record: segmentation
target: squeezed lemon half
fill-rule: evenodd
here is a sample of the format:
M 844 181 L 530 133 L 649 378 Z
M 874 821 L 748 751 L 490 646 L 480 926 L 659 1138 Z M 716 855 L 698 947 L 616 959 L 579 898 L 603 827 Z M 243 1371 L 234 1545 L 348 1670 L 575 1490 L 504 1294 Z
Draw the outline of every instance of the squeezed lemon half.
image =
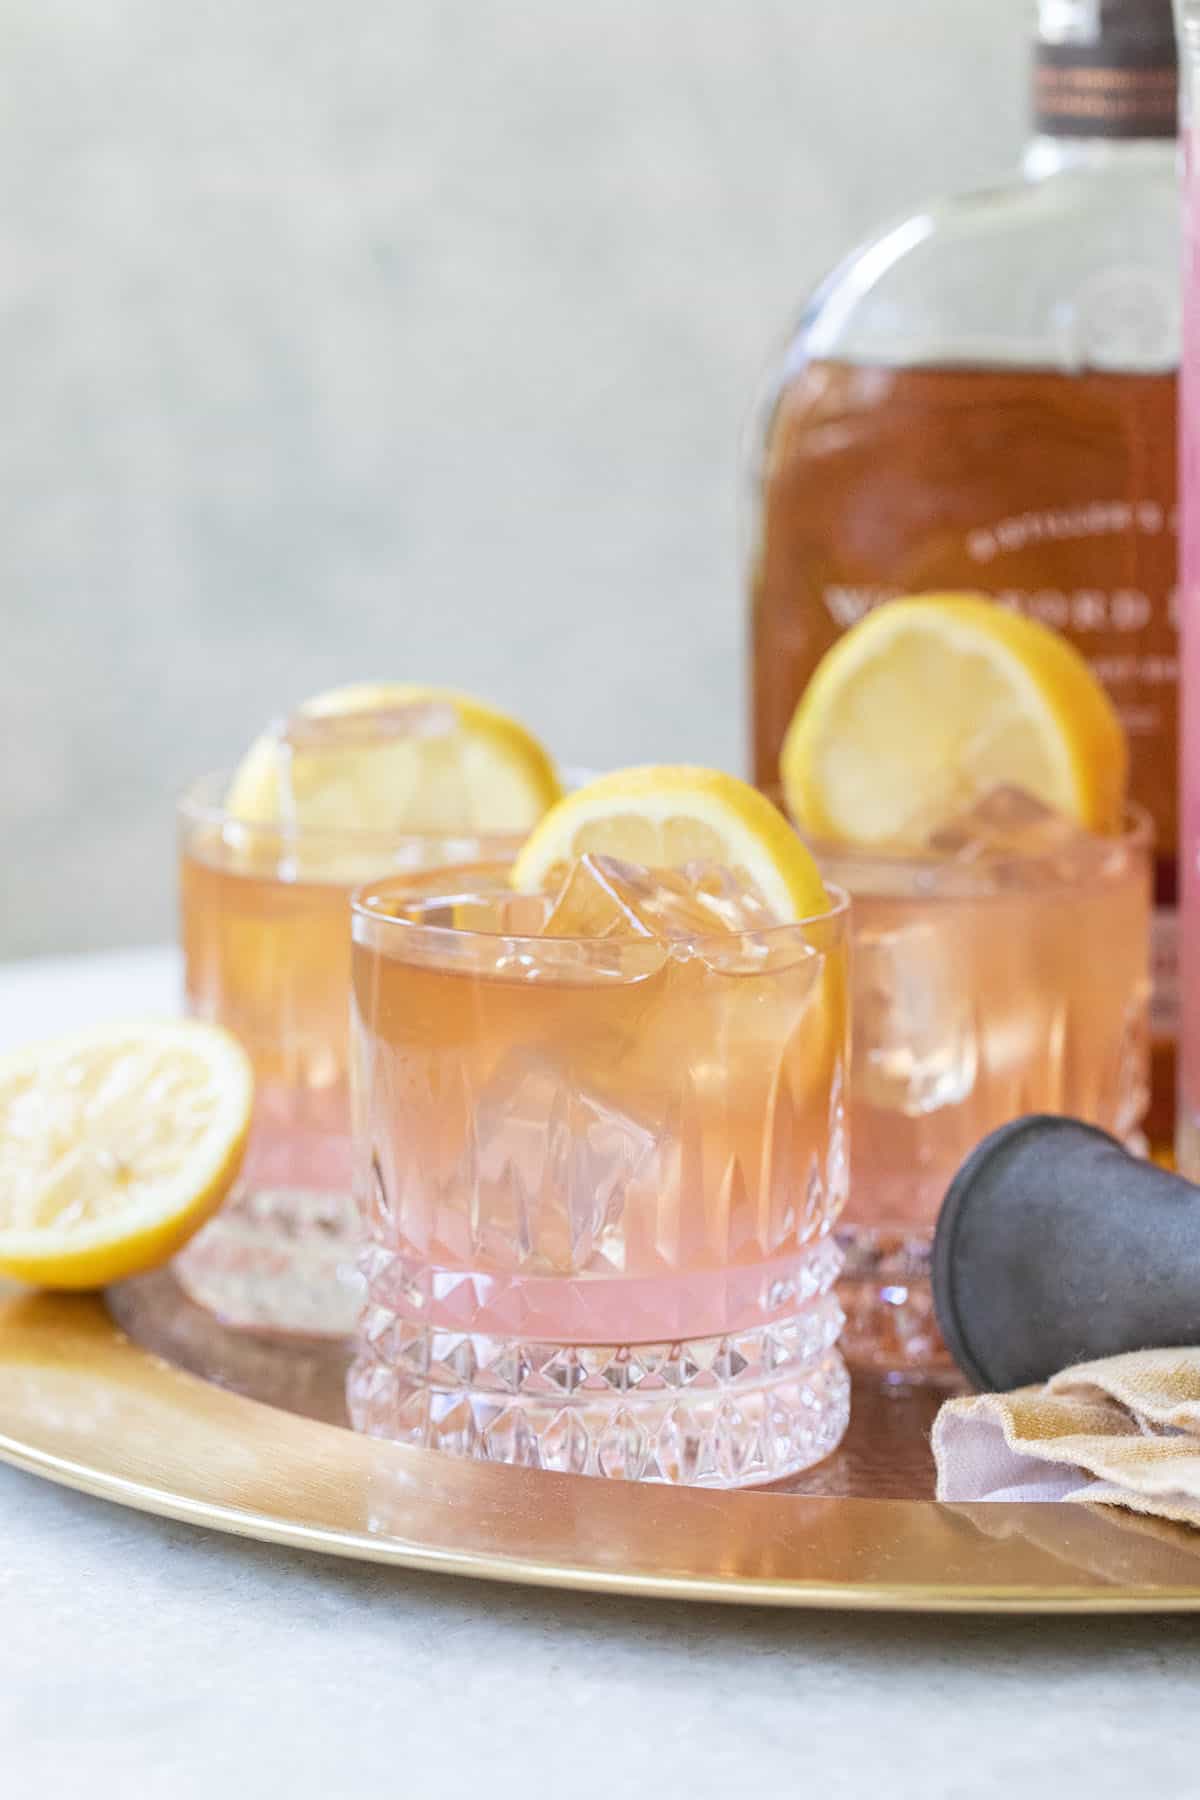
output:
M 798 704 L 782 748 L 780 772 L 788 808 L 803 831 L 818 839 L 918 847 L 938 828 L 998 787 L 1018 787 L 1091 832 L 1108 833 L 1120 828 L 1128 778 L 1128 750 L 1123 728 L 1107 693 L 1078 652 L 1058 634 L 987 599 L 973 596 L 929 595 L 886 603 L 865 617 L 827 652 Z
M 0 1056 L 0 1274 L 49 1288 L 94 1288 L 147 1270 L 167 1260 L 217 1209 L 237 1174 L 250 1123 L 254 1081 L 248 1057 L 228 1031 L 197 1020 L 110 1025 L 82 1031 Z

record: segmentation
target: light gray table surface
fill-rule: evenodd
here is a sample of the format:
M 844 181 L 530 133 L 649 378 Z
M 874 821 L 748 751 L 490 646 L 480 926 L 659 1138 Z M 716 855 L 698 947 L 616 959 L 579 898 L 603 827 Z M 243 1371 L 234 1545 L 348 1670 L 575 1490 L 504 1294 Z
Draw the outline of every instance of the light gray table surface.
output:
M 107 1796 L 322 1796 L 582 1796 L 886 1796 L 888 1800 L 1032 1796 L 1195 1797 L 1200 1791 L 1200 1735 L 1195 1706 L 1200 1619 L 944 1619 L 785 1613 L 550 1594 L 323 1560 L 143 1517 L 0 1467 L 0 1794 L 7 1800 L 107 1800 Z M 178 985 L 173 953 L 157 950 L 0 966 L 0 1046 L 95 1018 L 169 1010 Z

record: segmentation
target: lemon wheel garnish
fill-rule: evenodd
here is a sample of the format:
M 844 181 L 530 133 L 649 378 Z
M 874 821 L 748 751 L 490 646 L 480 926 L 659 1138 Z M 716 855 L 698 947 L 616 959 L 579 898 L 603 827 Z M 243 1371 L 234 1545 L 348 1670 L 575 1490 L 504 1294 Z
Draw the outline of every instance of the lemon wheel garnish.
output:
M 636 768 L 607 774 L 560 800 L 528 838 L 511 871 L 512 884 L 521 891 L 543 891 L 555 867 L 590 851 L 650 867 L 678 868 L 692 862 L 719 864 L 746 875 L 782 924 L 828 912 L 829 900 L 814 859 L 777 808 L 759 792 L 732 776 L 703 768 L 669 765 Z
M 93 1288 L 151 1269 L 164 1261 L 215 1212 L 237 1173 L 250 1122 L 254 1077 L 247 1057 L 231 1034 L 199 1020 L 100 1026 L 0 1056 L 0 1274 L 52 1288 Z
M 780 770 L 787 806 L 801 828 L 816 838 L 915 847 L 986 793 L 1000 787 L 1019 787 L 1088 830 L 1104 833 L 1119 829 L 1126 790 L 1128 755 L 1124 732 L 1110 698 L 1079 653 L 1055 632 L 982 597 L 930 595 L 887 603 L 868 615 L 825 654 L 800 701 L 783 745 Z
M 235 773 L 227 798 L 227 809 L 240 821 L 264 823 L 286 821 L 314 830 L 436 831 L 441 832 L 526 832 L 562 794 L 549 753 L 518 721 L 481 701 L 453 690 L 402 683 L 365 683 L 334 689 L 303 704 L 294 722 L 363 721 L 363 731 L 296 733 L 289 741 L 270 731 L 255 741 Z M 364 714 L 396 714 L 395 727 L 372 736 Z

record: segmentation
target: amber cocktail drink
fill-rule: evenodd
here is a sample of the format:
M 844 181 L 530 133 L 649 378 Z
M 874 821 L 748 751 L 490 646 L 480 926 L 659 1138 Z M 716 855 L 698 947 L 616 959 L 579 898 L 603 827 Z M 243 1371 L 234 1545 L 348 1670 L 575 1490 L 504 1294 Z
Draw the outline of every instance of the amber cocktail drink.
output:
M 369 1432 L 474 1456 L 574 1472 L 719 1486 L 776 1478 L 826 1455 L 845 1429 L 849 1393 L 836 1342 L 842 1318 L 831 1288 L 839 1260 L 829 1232 L 846 1195 L 845 1053 L 846 905 L 836 896 L 822 917 L 778 926 L 721 871 L 650 875 L 603 857 L 584 857 L 552 894 L 513 894 L 501 865 L 373 885 L 356 898 L 354 926 L 355 1185 L 364 1214 L 366 1299 L 350 1393 L 354 1423 Z
M 253 1128 L 239 1183 L 222 1212 L 183 1253 L 176 1268 L 192 1296 L 232 1324 L 338 1334 L 351 1330 L 357 1310 L 357 1216 L 351 1199 L 348 1052 L 350 962 L 350 895 L 356 883 L 391 868 L 422 868 L 512 847 L 515 840 L 418 833 L 306 831 L 236 821 L 223 809 L 224 778 L 215 778 L 193 790 L 181 805 L 181 928 L 188 1010 L 232 1029 L 252 1057 L 257 1084 Z
M 177 1267 L 192 1296 L 232 1325 L 340 1334 L 350 1331 L 357 1310 L 356 1215 L 350 1197 L 348 1058 L 351 892 L 358 883 L 386 874 L 511 854 L 561 792 L 547 752 L 518 723 L 469 695 L 377 682 L 339 689 L 313 700 L 257 738 L 231 777 L 213 776 L 187 795 L 181 806 L 181 916 L 189 1010 L 233 1029 L 252 1059 L 257 1086 L 252 1135 L 240 1182 L 216 1220 L 188 1248 Z
M 1061 1113 L 1097 1124 L 1136 1148 L 1148 1099 L 1152 832 L 1143 814 L 1131 815 L 1123 832 L 1108 839 L 1082 832 L 1023 794 L 998 789 L 918 854 L 831 848 L 821 852 L 822 867 L 851 893 L 853 905 L 853 1062 L 850 1086 L 855 1148 L 852 1194 L 846 1217 L 848 1338 L 856 1355 L 900 1369 L 941 1355 L 925 1276 L 929 1242 L 948 1183 L 971 1149 L 995 1127 L 1029 1112 Z

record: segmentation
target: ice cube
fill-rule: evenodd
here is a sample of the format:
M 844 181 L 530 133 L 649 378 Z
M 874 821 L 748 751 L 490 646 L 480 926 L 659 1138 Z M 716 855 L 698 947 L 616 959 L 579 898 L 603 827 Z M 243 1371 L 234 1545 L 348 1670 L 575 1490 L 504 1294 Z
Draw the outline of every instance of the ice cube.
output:
M 504 937 L 534 937 L 542 934 L 550 904 L 544 896 L 514 892 L 503 879 L 488 879 L 489 871 L 465 871 L 464 886 L 424 892 L 415 882 L 412 891 L 390 896 L 386 891 L 372 899 L 371 912 L 417 925 Z
M 767 930 L 779 924 L 776 916 L 751 882 L 723 865 L 708 863 L 688 863 L 681 872 L 699 902 L 721 927 L 731 932 L 753 932 Z
M 430 739 L 447 737 L 458 731 L 458 717 L 454 706 L 442 700 L 416 699 L 406 702 L 394 701 L 382 706 L 330 713 L 298 712 L 276 726 L 276 734 L 282 752 L 316 752 L 368 746 L 399 739 Z
M 522 1265 L 531 1270 L 562 1272 L 584 1269 L 600 1259 L 619 1267 L 623 1256 L 622 1220 L 630 1184 L 650 1178 L 659 1145 L 651 1129 L 594 1088 L 582 1085 L 569 1069 L 526 1049 L 514 1048 L 505 1056 L 474 1105 L 472 1138 L 456 1183 L 478 1225 L 479 1248 L 493 1244 L 507 1261 L 517 1245 Z
M 544 895 L 531 895 L 509 891 L 484 891 L 479 893 L 457 897 L 453 903 L 453 918 L 447 921 L 457 930 L 473 932 L 504 938 L 525 938 L 541 936 L 544 932 L 550 904 Z
M 382 830 L 445 827 L 447 820 L 464 824 L 473 817 L 472 799 L 464 775 L 458 715 L 453 705 L 441 700 L 417 699 L 324 714 L 299 712 L 275 726 L 279 819 L 284 825 Z
M 622 876 L 633 865 L 625 865 L 605 856 L 586 854 L 571 863 L 543 927 L 546 936 L 590 938 L 631 937 L 646 939 L 654 934 L 627 899 Z
M 661 868 L 649 870 L 633 864 L 609 862 L 609 877 L 627 906 L 654 936 L 671 940 L 690 940 L 731 930 L 721 913 L 721 897 L 718 890 L 711 899 L 687 871 Z
M 930 837 L 929 847 L 935 854 L 960 866 L 984 873 L 995 888 L 1005 889 L 1069 885 L 1084 881 L 1097 872 L 1112 848 L 1111 841 L 1096 836 L 1020 788 L 1004 786 L 991 790 L 969 809 Z
M 931 835 L 927 847 L 938 855 L 971 861 L 998 856 L 1038 857 L 1069 848 L 1087 835 L 1072 821 L 1019 787 L 1001 786 L 991 790 L 962 813 Z
M 649 869 L 605 855 L 586 854 L 571 865 L 546 928 L 548 935 L 579 936 L 647 936 L 674 941 L 700 940 L 720 935 L 761 931 L 775 924 L 774 916 L 753 887 L 719 865 L 694 863 L 679 869 Z
M 960 941 L 939 922 L 916 922 L 894 929 L 879 929 L 863 924 L 856 934 L 853 958 L 855 1085 L 859 1098 L 868 1105 L 914 1118 L 962 1102 L 975 1085 L 979 1050 L 969 963 Z

